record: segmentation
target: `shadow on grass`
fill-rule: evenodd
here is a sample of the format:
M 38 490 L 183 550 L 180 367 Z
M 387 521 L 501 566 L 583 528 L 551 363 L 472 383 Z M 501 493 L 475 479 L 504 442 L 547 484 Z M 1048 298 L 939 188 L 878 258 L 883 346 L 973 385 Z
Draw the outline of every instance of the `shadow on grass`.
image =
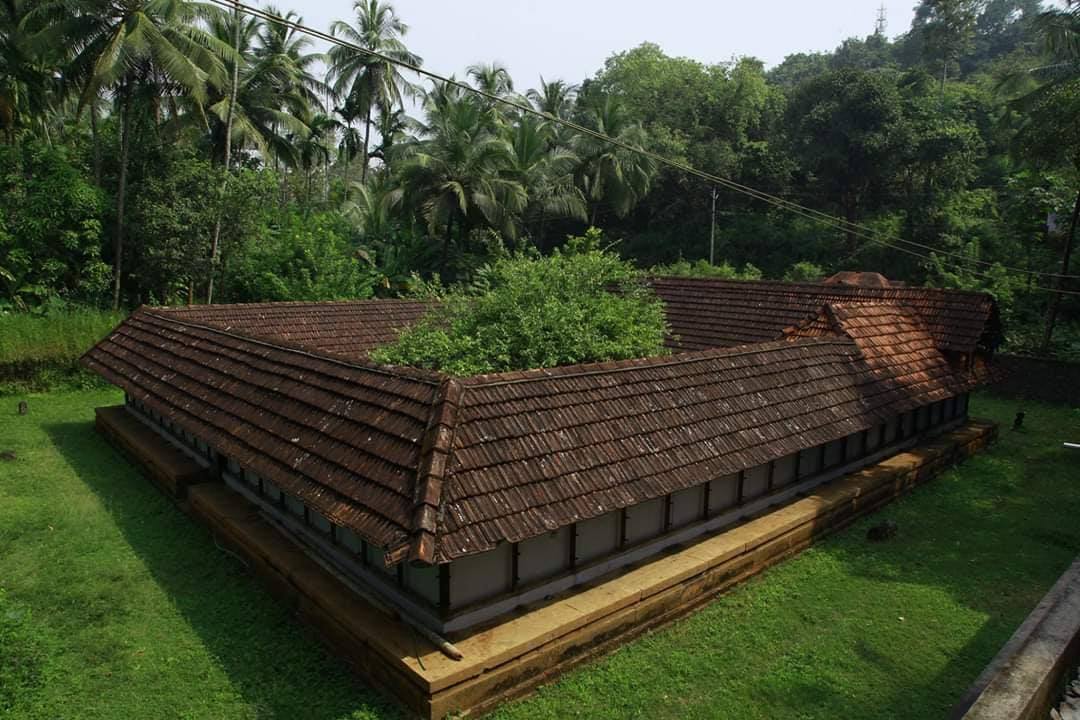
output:
M 185 515 L 121 454 L 104 441 L 89 422 L 44 425 L 52 442 L 84 483 L 97 495 L 126 540 L 202 642 L 211 657 L 221 666 L 235 688 L 259 717 L 335 720 L 342 718 L 400 718 L 404 713 L 392 702 L 359 682 L 319 642 L 316 636 L 294 618 L 291 609 L 268 593 L 241 563 L 218 548 L 208 530 Z
M 986 618 L 977 629 L 939 628 L 941 634 L 953 633 L 959 649 L 948 651 L 948 663 L 929 680 L 909 685 L 893 695 L 874 698 L 875 717 L 947 717 L 973 682 L 1080 551 L 1080 469 L 1049 438 L 1054 418 L 1046 407 L 1044 434 L 1026 436 L 1003 430 L 1001 439 L 960 466 L 948 471 L 818 546 L 839 564 L 846 575 L 868 581 L 888 598 L 887 589 L 897 583 L 942 591 L 956 603 Z M 912 655 L 906 658 L 884 638 L 869 633 L 855 642 L 854 655 L 886 676 L 905 672 L 901 667 L 922 652 L 915 627 L 896 636 L 899 642 L 911 643 Z M 866 530 L 885 519 L 894 520 L 900 529 L 898 537 L 881 544 L 867 541 Z M 909 608 L 918 616 L 905 618 L 912 625 L 929 620 L 934 608 Z M 801 688 L 793 686 L 785 699 L 796 708 L 806 702 Z M 921 631 L 934 633 L 931 625 Z

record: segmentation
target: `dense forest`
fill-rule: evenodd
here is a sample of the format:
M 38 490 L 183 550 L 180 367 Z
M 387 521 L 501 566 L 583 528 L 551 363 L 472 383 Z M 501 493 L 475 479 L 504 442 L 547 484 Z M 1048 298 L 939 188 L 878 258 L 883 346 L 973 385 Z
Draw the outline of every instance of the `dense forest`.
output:
M 908 32 L 890 38 L 884 20 L 830 52 L 791 55 L 773 69 L 750 57 L 713 65 L 666 54 L 650 43 L 612 55 L 591 78 L 531 80 L 528 90 L 497 63 L 477 63 L 452 83 L 427 81 L 404 67 L 424 62 L 409 49 L 408 26 L 387 1 L 356 0 L 354 14 L 327 29 L 343 42 L 322 53 L 295 25 L 297 13 L 267 6 L 265 18 L 194 0 L 0 0 L 0 312 L 48 312 L 77 305 L 123 308 L 140 304 L 354 298 L 434 292 L 451 283 L 468 283 L 499 259 L 522 252 L 548 255 L 590 227 L 603 228 L 602 242 L 641 268 L 661 265 L 666 272 L 814 280 L 840 269 L 872 269 L 911 283 L 988 290 L 1002 304 L 1011 348 L 1080 357 L 1080 291 L 1069 260 L 1080 210 L 1080 2 L 1048 7 L 1037 0 L 921 0 Z M 620 141 L 616 145 L 561 125 L 564 119 Z M 713 183 L 677 167 L 685 164 L 728 181 Z M 763 203 L 744 187 L 777 199 Z

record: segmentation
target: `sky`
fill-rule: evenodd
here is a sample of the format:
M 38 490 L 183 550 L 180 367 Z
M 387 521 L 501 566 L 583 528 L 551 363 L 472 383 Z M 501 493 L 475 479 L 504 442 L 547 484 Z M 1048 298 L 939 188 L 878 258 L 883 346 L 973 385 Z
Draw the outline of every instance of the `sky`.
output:
M 668 55 L 690 57 L 706 63 L 724 62 L 740 56 L 754 56 L 773 66 L 790 53 L 833 50 L 846 37 L 870 35 L 882 0 L 665 0 L 646 2 L 642 0 L 392 0 L 398 14 L 409 26 L 405 44 L 424 59 L 424 65 L 432 71 L 464 77 L 465 68 L 474 63 L 498 61 L 508 67 L 519 91 L 537 86 L 541 74 L 548 80 L 560 78 L 575 84 L 595 74 L 610 55 L 649 42 L 658 43 Z M 352 18 L 352 0 L 312 0 L 302 3 L 277 0 L 276 5 L 296 8 L 306 24 L 326 31 L 332 20 Z M 884 0 L 889 37 L 908 30 L 916 0 Z

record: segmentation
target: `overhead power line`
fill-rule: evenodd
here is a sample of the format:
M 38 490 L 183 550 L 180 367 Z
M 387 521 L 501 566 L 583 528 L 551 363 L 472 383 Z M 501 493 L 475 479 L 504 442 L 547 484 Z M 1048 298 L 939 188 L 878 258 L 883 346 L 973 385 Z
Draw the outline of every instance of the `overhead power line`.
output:
M 886 239 L 880 237 L 870 228 L 824 212 L 816 210 L 692 166 L 620 140 L 572 121 L 542 112 L 527 104 L 474 87 L 469 84 L 341 39 L 330 34 L 235 0 L 208 0 L 215 5 L 231 10 L 239 10 L 249 15 L 290 28 L 314 38 L 370 56 L 413 72 L 420 76 L 485 98 L 491 101 L 543 119 L 608 144 L 649 158 L 658 163 L 758 200 L 800 216 L 845 232 L 875 244 L 927 260 L 933 260 L 932 256 L 905 246 L 917 247 L 940 256 L 957 258 L 960 262 L 982 265 L 988 269 L 997 268 L 1026 277 L 1046 277 L 1052 280 L 1080 279 L 1080 275 L 1051 273 L 1007 266 L 941 249 L 919 242 L 890 236 Z M 1080 295 L 1076 292 L 1034 285 L 1030 289 L 1066 295 Z M 965 268 L 969 272 L 984 278 L 991 277 L 985 273 Z

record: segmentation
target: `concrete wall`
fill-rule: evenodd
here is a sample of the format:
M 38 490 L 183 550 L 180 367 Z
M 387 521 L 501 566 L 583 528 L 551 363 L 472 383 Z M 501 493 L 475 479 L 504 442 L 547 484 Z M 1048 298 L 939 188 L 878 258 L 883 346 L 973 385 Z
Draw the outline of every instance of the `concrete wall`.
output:
M 738 474 L 731 474 L 709 482 L 709 497 L 708 516 L 718 515 L 721 511 L 734 507 L 738 502 Z
M 557 575 L 570 567 L 571 534 L 574 528 L 567 526 L 553 532 L 529 539 L 518 544 L 518 584 L 527 585 L 538 580 Z
M 404 584 L 407 589 L 433 606 L 437 606 L 439 602 L 440 583 L 438 566 L 415 566 L 407 563 L 404 568 Z
M 818 446 L 799 451 L 799 478 L 809 477 L 821 471 L 820 455 L 821 456 Z
M 663 532 L 665 523 L 665 498 L 657 498 L 626 509 L 626 519 L 625 536 L 627 545 L 632 545 L 657 536 Z
M 703 518 L 704 510 L 704 484 L 672 494 L 669 522 L 672 529 L 686 526 Z
M 619 547 L 621 531 L 621 512 L 615 511 L 576 524 L 577 536 L 575 565 L 582 565 L 599 558 L 614 553 Z
M 495 550 L 462 558 L 450 564 L 450 608 L 460 608 L 482 600 L 502 594 L 511 588 L 512 545 L 503 542 Z
M 797 459 L 797 453 L 793 453 L 777 460 L 774 464 L 773 479 L 773 485 L 774 489 L 783 487 L 792 484 L 796 479 L 795 475 Z
M 743 489 L 743 496 L 742 498 L 744 502 L 764 495 L 768 489 L 768 478 L 769 476 L 768 465 L 761 465 L 744 472 Z

